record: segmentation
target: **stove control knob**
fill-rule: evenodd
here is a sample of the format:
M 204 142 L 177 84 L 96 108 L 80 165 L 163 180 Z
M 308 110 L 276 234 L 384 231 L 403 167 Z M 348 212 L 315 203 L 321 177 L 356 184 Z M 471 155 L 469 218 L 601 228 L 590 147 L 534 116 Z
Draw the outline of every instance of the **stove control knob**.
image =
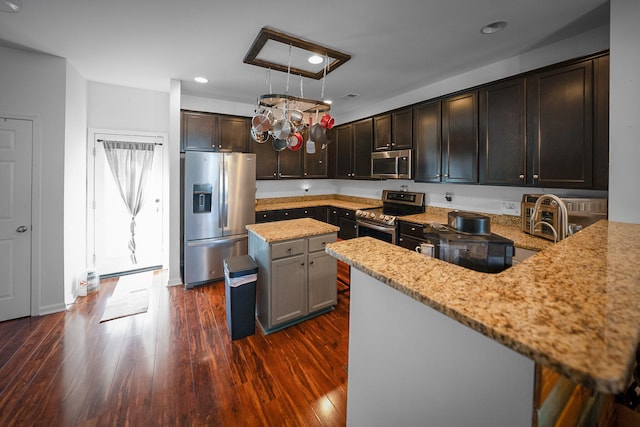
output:
M 385 215 L 384 218 L 385 221 L 390 221 L 391 219 L 389 216 Z
M 370 212 L 370 217 L 374 219 L 375 217 L 376 219 L 376 214 L 372 212 L 371 214 Z

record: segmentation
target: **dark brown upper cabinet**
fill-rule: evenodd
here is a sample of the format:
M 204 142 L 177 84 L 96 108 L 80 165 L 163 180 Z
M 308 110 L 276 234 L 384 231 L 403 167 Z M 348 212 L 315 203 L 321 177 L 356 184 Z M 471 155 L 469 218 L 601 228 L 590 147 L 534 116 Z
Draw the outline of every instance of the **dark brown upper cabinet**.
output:
M 181 132 L 182 130 L 181 142 L 182 150 L 249 152 L 250 138 L 249 134 L 250 124 L 249 119 L 243 117 L 229 116 L 222 115 L 203 112 L 181 111 Z
M 407 149 L 413 148 L 413 129 L 412 125 L 413 119 L 413 110 L 411 107 L 374 117 L 374 132 L 373 147 L 374 151 L 381 151 Z
M 608 190 L 609 158 L 609 84 L 610 80 L 609 67 L 609 56 L 605 55 L 594 59 L 594 129 L 593 133 L 594 137 L 593 174 L 593 189 L 602 190 Z
M 441 182 L 441 176 L 442 142 L 441 125 L 442 111 L 441 104 L 441 100 L 422 103 L 414 108 L 414 127 L 413 131 L 414 139 L 414 156 L 415 160 L 414 179 L 418 182 Z
M 371 154 L 373 134 L 373 118 L 368 118 L 359 121 L 339 126 L 333 129 L 335 149 L 332 151 L 336 154 L 333 158 L 335 162 L 335 178 L 344 179 L 371 179 Z
M 269 179 L 278 179 L 278 152 L 273 147 L 271 137 L 267 142 L 261 143 L 253 142 L 251 145 L 251 152 L 256 154 L 256 179 L 260 179 L 264 180 Z
M 344 124 L 333 129 L 335 137 L 334 145 L 334 150 L 331 150 L 335 153 L 332 158 L 335 165 L 335 172 L 333 177 L 341 179 L 347 179 L 351 178 L 353 169 L 353 145 L 352 124 Z
M 373 122 L 372 118 L 368 118 L 353 123 L 353 161 L 352 178 L 361 179 L 371 179 L 371 157 L 373 134 Z
M 529 155 L 532 160 L 532 175 L 528 180 L 528 184 L 540 187 L 592 188 L 593 140 L 593 61 L 589 60 L 574 64 L 527 76 L 527 119 L 529 123 L 527 137 L 529 148 Z
M 481 88 L 479 92 L 479 131 L 480 135 L 479 168 L 479 180 L 480 184 L 497 185 L 524 185 L 527 181 L 527 176 L 532 174 L 527 166 L 526 133 L 526 101 L 525 78 L 517 78 Z
M 461 183 L 478 183 L 478 96 L 476 91 L 472 91 L 446 98 L 442 102 L 442 182 Z
M 304 156 L 304 178 L 328 178 L 328 168 L 329 148 L 331 144 L 324 146 L 321 144 L 316 144 L 315 153 L 311 154 L 305 151 Z

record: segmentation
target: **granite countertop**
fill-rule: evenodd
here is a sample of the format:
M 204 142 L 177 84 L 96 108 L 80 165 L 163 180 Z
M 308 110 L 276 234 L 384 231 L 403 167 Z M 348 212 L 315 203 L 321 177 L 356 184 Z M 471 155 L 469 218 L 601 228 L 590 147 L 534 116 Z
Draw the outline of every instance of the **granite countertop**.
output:
M 326 249 L 328 253 L 420 302 L 431 307 L 574 381 L 601 392 L 617 393 L 625 389 L 635 362 L 635 354 L 640 338 L 640 247 L 640 225 L 628 224 L 602 220 L 566 239 L 547 248 L 517 265 L 498 274 L 486 274 L 470 270 L 435 259 L 368 237 L 357 238 L 329 244 Z
M 330 233 L 334 233 L 339 231 L 339 227 L 310 218 L 297 219 L 247 225 L 246 229 L 254 233 L 262 239 L 269 243 L 294 239 Z
M 330 206 L 352 210 L 363 209 L 382 206 L 381 200 L 360 198 L 356 197 L 326 195 L 328 196 L 314 196 L 292 197 L 272 199 L 258 199 L 256 205 L 256 212 L 285 209 L 303 208 L 321 206 Z

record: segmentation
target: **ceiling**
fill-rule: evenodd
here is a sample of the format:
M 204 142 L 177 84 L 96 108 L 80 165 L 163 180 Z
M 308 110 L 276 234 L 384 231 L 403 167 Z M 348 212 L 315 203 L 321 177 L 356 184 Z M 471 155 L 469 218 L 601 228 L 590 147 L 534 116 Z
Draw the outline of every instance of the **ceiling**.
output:
M 22 0 L 22 10 L 15 14 L 0 12 L 0 45 L 26 48 L 66 58 L 86 80 L 168 92 L 170 79 L 181 79 L 183 94 L 254 104 L 258 95 L 266 93 L 286 93 L 288 80 L 290 94 L 307 98 L 320 99 L 323 81 L 293 76 L 277 71 L 268 71 L 242 62 L 261 28 L 266 26 L 351 55 L 351 59 L 324 79 L 324 98 L 331 99 L 339 111 L 352 111 L 483 65 L 495 62 L 609 23 L 609 3 L 605 0 L 379 0 L 358 1 L 332 0 L 314 1 L 272 0 L 268 2 L 253 0 L 108 0 Z M 482 26 L 497 21 L 508 21 L 504 31 L 489 35 L 480 34 Z M 209 78 L 209 84 L 199 84 L 192 80 L 197 76 Z

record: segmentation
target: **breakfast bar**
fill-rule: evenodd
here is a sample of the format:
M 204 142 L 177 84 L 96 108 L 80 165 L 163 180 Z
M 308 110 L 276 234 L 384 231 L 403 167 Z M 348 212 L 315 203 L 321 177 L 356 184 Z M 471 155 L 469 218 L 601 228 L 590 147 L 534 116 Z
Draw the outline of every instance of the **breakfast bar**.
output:
M 327 245 L 327 252 L 352 267 L 349 373 L 348 423 L 354 425 L 383 425 L 385 419 L 412 422 L 424 416 L 442 421 L 437 425 L 458 425 L 466 420 L 474 420 L 473 425 L 531 425 L 533 410 L 534 364 L 539 364 L 597 392 L 616 393 L 623 391 L 629 380 L 640 335 L 640 225 L 601 221 L 498 274 L 487 274 L 469 270 L 370 238 L 359 238 Z M 390 397 L 394 396 L 392 408 L 382 403 Z M 482 409 L 472 405 L 474 399 L 482 401 Z

